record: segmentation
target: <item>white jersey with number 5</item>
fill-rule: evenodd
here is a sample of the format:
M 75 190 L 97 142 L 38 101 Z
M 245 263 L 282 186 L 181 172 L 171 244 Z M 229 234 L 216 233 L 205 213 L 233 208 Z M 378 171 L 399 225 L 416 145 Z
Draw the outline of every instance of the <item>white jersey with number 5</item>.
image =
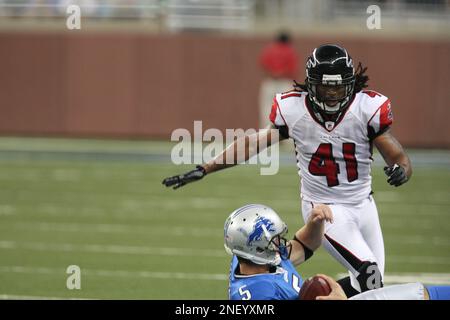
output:
M 374 91 L 365 90 L 356 94 L 348 107 L 335 122 L 327 122 L 321 123 L 311 107 L 306 92 L 293 91 L 275 95 L 269 120 L 278 127 L 287 126 L 289 137 L 294 140 L 298 168 L 301 179 L 301 193 L 304 200 L 316 203 L 335 203 L 350 204 L 359 203 L 368 197 L 371 191 L 372 140 L 387 130 L 392 123 L 392 114 L 389 99 Z

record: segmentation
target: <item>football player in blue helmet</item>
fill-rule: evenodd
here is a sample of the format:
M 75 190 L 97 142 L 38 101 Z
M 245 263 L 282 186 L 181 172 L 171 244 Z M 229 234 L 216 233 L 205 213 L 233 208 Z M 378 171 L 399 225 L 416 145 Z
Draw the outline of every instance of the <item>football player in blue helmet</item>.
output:
M 250 204 L 235 210 L 227 219 L 224 226 L 224 243 L 225 249 L 229 254 L 233 255 L 229 275 L 229 300 L 292 300 L 299 299 L 299 293 L 303 281 L 295 267 L 310 258 L 315 250 L 319 247 L 323 237 L 325 221 L 333 222 L 332 210 L 326 205 L 320 204 L 315 206 L 312 211 L 307 224 L 297 231 L 290 242 L 286 238 L 288 227 L 274 210 L 266 206 L 258 204 Z M 353 296 L 348 300 L 450 300 L 450 286 L 426 286 L 418 282 L 398 285 L 392 285 L 364 292 Z M 327 296 L 318 296 L 316 300 L 347 300 L 347 296 L 340 284 L 327 275 L 320 274 L 328 283 L 333 291 Z
M 324 231 L 324 221 L 332 222 L 332 214 L 330 208 L 324 205 L 317 205 L 312 212 L 307 224 L 295 233 L 294 238 L 289 241 L 285 238 L 288 231 L 287 226 L 274 210 L 266 206 L 257 204 L 251 204 L 235 210 L 226 220 L 224 228 L 224 243 L 226 251 L 233 256 L 231 264 L 229 280 L 229 300 L 279 300 L 298 299 L 298 294 L 303 280 L 294 267 L 308 259 L 321 244 Z

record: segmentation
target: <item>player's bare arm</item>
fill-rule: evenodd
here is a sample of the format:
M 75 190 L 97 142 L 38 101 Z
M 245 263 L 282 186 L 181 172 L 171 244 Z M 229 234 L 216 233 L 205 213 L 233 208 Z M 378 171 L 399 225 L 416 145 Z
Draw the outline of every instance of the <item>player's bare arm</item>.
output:
M 410 178 L 412 174 L 412 169 L 410 160 L 408 156 L 400 144 L 390 132 L 389 130 L 374 139 L 374 143 L 377 148 L 381 154 L 388 166 L 383 169 L 388 177 L 388 183 L 397 187 L 407 182 Z
M 240 163 L 240 162 L 249 160 L 252 157 L 256 155 L 267 147 L 271 146 L 272 142 L 278 142 L 284 139 L 280 135 L 278 141 L 272 141 L 272 130 L 277 128 L 271 125 L 266 128 L 254 134 L 242 137 L 237 139 L 231 144 L 220 154 L 210 162 L 203 165 L 206 173 L 210 173 L 234 166 Z M 244 159 L 239 159 L 238 154 L 238 147 L 241 142 L 241 144 L 245 143 L 245 155 Z M 263 145 L 266 147 L 260 149 L 260 141 L 264 141 Z M 232 159 L 232 163 L 228 163 L 227 159 Z M 255 138 L 257 143 L 250 143 L 251 140 L 255 141 Z
M 209 162 L 197 167 L 193 170 L 185 174 L 178 175 L 164 179 L 162 183 L 168 187 L 171 186 L 176 189 L 188 183 L 202 179 L 206 174 L 232 167 L 240 163 L 248 160 L 266 148 L 271 146 L 272 143 L 277 143 L 284 139 L 280 134 L 278 140 L 272 137 L 272 129 L 278 129 L 272 125 L 254 134 L 238 138 L 232 143 L 220 154 Z M 239 145 L 244 147 L 242 156 L 241 157 L 238 151 Z M 265 146 L 262 148 L 259 146 Z
M 305 254 L 305 247 L 310 250 L 313 251 L 317 250 L 320 246 L 324 235 L 324 222 L 327 221 L 333 224 L 333 215 L 331 209 L 327 205 L 317 204 L 313 209 L 307 223 L 300 229 L 296 232 L 295 237 L 298 240 L 291 240 L 290 243 L 292 246 L 290 259 L 294 265 L 298 265 L 305 261 L 307 258 Z

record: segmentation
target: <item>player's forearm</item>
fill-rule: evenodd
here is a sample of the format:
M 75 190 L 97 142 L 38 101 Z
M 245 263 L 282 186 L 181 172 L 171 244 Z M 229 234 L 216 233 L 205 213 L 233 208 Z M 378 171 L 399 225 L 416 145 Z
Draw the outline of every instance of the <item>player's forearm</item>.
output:
M 402 146 L 392 134 L 389 131 L 384 134 L 378 137 L 374 141 L 374 143 L 377 148 L 388 166 L 392 166 L 396 164 L 401 165 L 405 170 L 407 177 L 410 178 L 412 174 L 412 166 L 409 158 Z
M 240 163 L 248 160 L 270 145 L 270 134 L 266 132 L 262 132 L 238 138 L 231 144 L 220 154 L 215 158 L 209 162 L 203 165 L 206 173 L 210 173 L 234 166 Z M 265 145 L 261 143 L 262 139 L 267 139 L 264 141 L 268 142 Z
M 402 166 L 405 170 L 408 179 L 411 177 L 412 173 L 412 168 L 411 163 L 409 158 L 405 152 L 403 152 L 399 154 L 391 161 L 394 165 L 396 163 Z M 391 165 L 393 164 L 388 164 Z
M 244 142 L 243 138 L 239 138 L 231 144 L 220 154 L 215 158 L 202 166 L 205 168 L 206 173 L 210 173 L 234 166 L 237 164 L 237 154 L 238 144 Z
M 408 181 L 412 174 L 412 166 L 410 160 L 408 156 L 403 150 L 404 149 L 400 148 L 393 152 L 382 154 L 383 157 L 387 165 L 390 166 L 397 164 L 404 168 L 407 179 L 408 179 Z
M 309 222 L 299 230 L 296 233 L 296 237 L 305 245 L 310 249 L 314 251 L 318 249 L 321 245 L 322 240 L 324 233 L 324 227 L 323 223 L 313 223 Z
M 210 173 L 221 170 L 226 168 L 235 166 L 235 164 L 225 164 L 218 160 L 218 159 L 220 156 L 220 155 L 212 161 L 202 165 L 205 170 L 206 173 Z

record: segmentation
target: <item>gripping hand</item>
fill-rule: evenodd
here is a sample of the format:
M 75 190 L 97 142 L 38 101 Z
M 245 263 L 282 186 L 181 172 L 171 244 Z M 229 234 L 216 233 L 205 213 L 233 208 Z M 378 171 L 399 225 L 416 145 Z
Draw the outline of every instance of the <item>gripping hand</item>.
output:
M 397 164 L 393 164 L 395 165 L 388 167 L 384 167 L 384 171 L 388 178 L 387 182 L 391 185 L 393 185 L 397 187 L 403 184 L 408 181 L 408 177 L 407 177 L 405 169 L 401 166 Z

